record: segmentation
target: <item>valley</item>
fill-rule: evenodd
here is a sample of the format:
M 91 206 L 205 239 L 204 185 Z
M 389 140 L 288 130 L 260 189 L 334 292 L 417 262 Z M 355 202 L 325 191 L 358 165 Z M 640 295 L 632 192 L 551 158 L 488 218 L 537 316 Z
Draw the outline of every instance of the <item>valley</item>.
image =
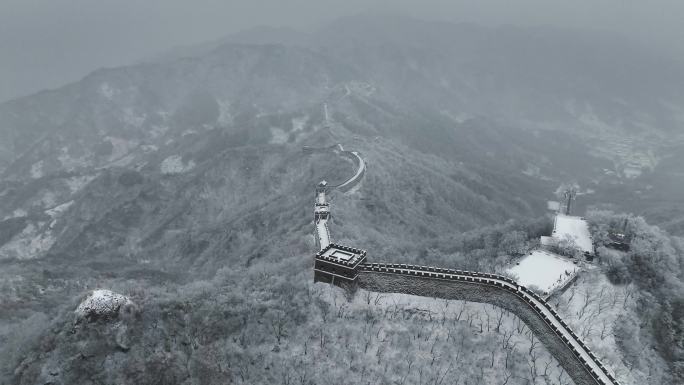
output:
M 683 69 L 644 48 L 611 36 L 598 37 L 552 28 L 487 27 L 381 16 L 356 16 L 325 24 L 313 33 L 249 31 L 178 54 L 173 52 L 138 64 L 97 70 L 74 84 L 0 104 L 0 383 L 207 383 L 416 383 L 579 384 L 614 377 L 622 384 L 671 384 L 681 380 L 681 292 L 684 219 L 681 116 Z M 555 222 L 545 206 L 565 184 L 578 187 L 574 215 L 585 217 L 597 258 L 562 290 L 545 299 L 503 277 L 505 270 L 540 246 L 540 236 L 551 236 Z M 312 252 L 334 243 L 368 249 L 356 293 L 312 280 L 315 263 Z M 611 235 L 620 229 L 632 242 L 628 251 L 611 250 Z M 312 189 L 325 179 L 326 191 L 311 222 Z M 112 297 L 120 307 L 100 312 L 93 302 Z

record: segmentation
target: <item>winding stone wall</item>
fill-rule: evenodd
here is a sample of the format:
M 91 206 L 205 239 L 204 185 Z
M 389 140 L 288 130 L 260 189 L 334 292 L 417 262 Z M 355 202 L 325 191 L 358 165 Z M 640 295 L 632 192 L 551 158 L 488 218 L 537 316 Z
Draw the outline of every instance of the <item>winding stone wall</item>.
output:
M 351 190 L 360 183 L 364 176 L 366 171 L 364 166 L 361 172 L 357 174 L 355 172 L 354 176 L 336 187 L 340 191 L 344 193 Z M 360 156 L 353 153 L 349 151 L 342 151 L 341 155 L 351 159 L 357 170 L 362 167 L 361 163 L 362 161 Z
M 358 287 L 371 291 L 390 293 L 399 293 L 455 300 L 464 300 L 472 302 L 487 303 L 503 308 L 517 315 L 530 329 L 540 341 L 562 366 L 576 385 L 593 385 L 600 384 L 591 375 L 570 349 L 545 321 L 521 298 L 513 292 L 500 287 L 480 283 L 459 281 L 367 271 L 360 271 L 357 280 Z

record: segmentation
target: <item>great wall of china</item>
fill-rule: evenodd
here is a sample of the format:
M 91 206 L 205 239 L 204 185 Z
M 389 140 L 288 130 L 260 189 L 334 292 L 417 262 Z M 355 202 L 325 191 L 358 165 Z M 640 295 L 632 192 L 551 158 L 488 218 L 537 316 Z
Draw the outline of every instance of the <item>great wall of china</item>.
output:
M 461 300 L 491 304 L 508 310 L 522 320 L 556 359 L 577 385 L 620 385 L 613 375 L 562 319 L 548 302 L 526 287 L 507 277 L 493 274 L 402 264 L 366 263 L 366 251 L 333 243 L 328 225 L 330 217 L 330 205 L 326 195 L 329 189 L 336 188 L 343 192 L 349 191 L 359 184 L 366 170 L 365 163 L 358 153 L 344 151 L 340 144 L 320 151 L 329 151 L 336 147 L 338 153 L 356 157 L 357 172 L 349 179 L 338 186 L 329 186 L 325 181 L 316 186 L 314 217 L 317 245 L 319 249 L 314 261 L 314 281 L 333 284 L 352 291 L 361 288 L 369 291 L 407 294 L 452 300 Z

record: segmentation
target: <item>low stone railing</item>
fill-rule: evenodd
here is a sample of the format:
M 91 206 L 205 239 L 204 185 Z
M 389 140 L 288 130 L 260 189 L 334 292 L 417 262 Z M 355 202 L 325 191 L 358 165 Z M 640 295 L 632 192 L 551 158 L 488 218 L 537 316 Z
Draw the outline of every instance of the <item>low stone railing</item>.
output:
M 551 305 L 540 296 L 510 278 L 501 275 L 403 264 L 394 264 L 372 263 L 359 265 L 359 270 L 361 277 L 364 273 L 379 274 L 400 275 L 404 277 L 432 280 L 449 281 L 467 285 L 485 285 L 495 290 L 512 294 L 526 304 L 528 309 L 554 333 L 556 341 L 560 341 L 572 354 L 574 360 L 580 363 L 586 375 L 582 375 L 574 369 L 578 369 L 564 360 L 562 354 L 554 354 L 558 360 L 577 384 L 585 384 L 620 385 L 615 378 L 585 344 L 561 318 Z M 382 287 L 383 283 L 373 282 L 365 286 L 363 276 L 359 283 L 361 287 L 368 286 L 369 290 L 388 292 L 404 292 L 411 291 L 411 287 L 406 285 Z M 439 297 L 438 285 L 433 287 L 417 286 L 419 293 L 411 292 L 411 294 Z M 469 300 L 491 303 L 498 306 L 505 307 L 497 298 L 482 294 L 479 298 L 465 298 Z M 525 322 L 528 314 L 519 314 L 523 311 L 517 306 L 508 306 L 508 310 L 516 314 Z M 554 343 L 551 339 L 545 338 L 546 346 Z M 552 346 L 549 350 L 558 352 L 557 347 Z M 575 345 L 579 347 L 584 352 L 579 351 Z

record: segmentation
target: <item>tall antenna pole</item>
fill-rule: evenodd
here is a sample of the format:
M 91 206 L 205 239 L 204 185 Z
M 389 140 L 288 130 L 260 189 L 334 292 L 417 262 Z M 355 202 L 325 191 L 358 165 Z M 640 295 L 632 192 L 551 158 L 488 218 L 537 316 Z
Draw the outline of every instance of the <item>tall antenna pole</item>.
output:
M 573 206 L 573 203 L 576 198 L 576 194 L 577 194 L 576 190 L 573 188 L 569 188 L 564 191 L 564 195 L 565 203 L 564 201 L 565 210 L 564 214 L 567 215 L 571 215 Z

